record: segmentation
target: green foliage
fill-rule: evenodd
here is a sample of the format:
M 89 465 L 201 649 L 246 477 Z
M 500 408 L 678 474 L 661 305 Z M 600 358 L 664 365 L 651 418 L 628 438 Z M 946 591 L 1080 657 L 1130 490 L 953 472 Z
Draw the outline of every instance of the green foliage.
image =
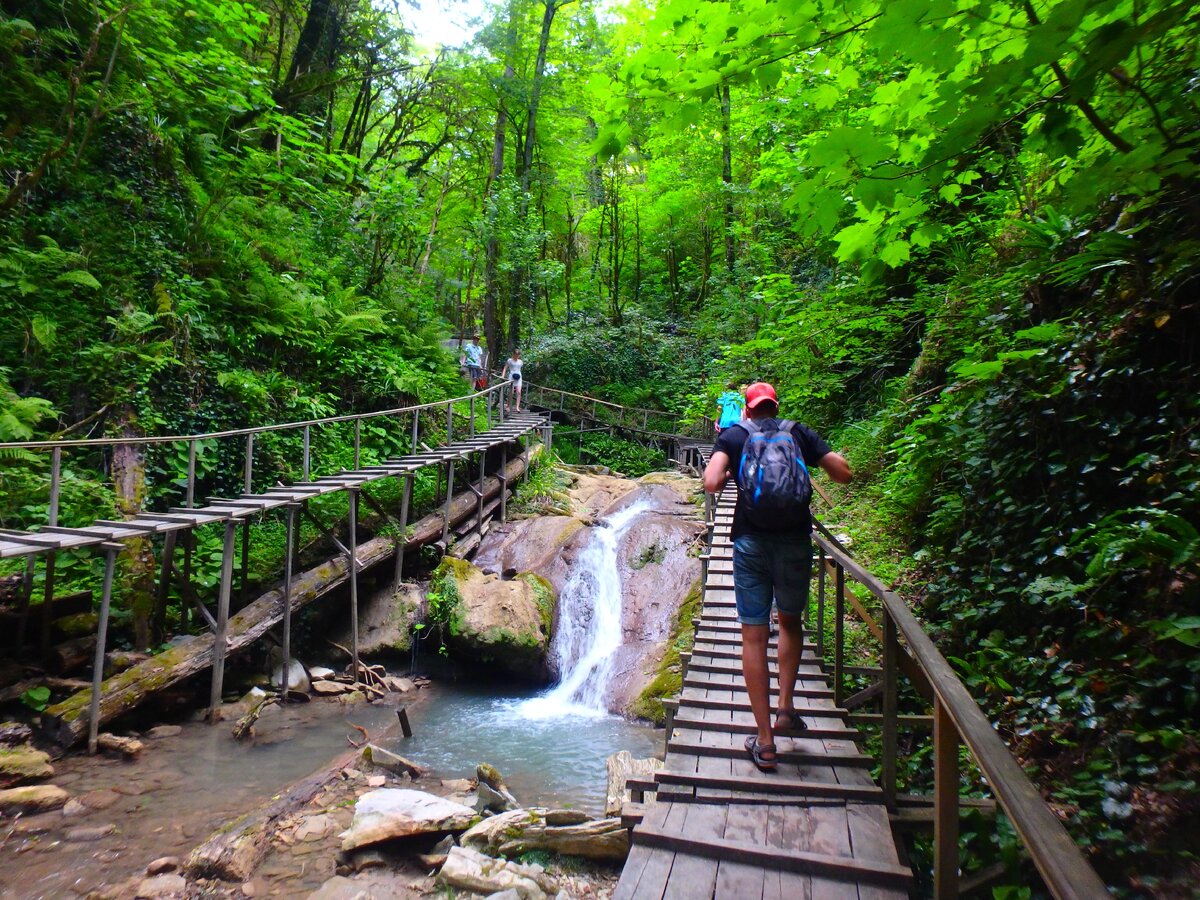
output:
M 50 688 L 44 685 L 38 685 L 27 690 L 21 694 L 20 700 L 27 707 L 37 712 L 43 711 L 47 706 L 51 697 L 51 692 Z

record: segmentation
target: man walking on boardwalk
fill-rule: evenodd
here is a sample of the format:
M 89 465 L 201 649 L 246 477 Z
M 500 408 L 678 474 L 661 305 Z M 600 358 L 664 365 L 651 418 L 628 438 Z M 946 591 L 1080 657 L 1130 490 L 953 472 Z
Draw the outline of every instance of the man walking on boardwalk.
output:
M 833 452 L 819 434 L 803 424 L 778 419 L 778 400 L 773 386 L 760 381 L 746 389 L 747 420 L 721 431 L 703 476 L 705 491 L 718 494 L 731 475 L 735 475 L 739 490 L 732 527 L 735 602 L 742 635 L 742 669 L 758 733 L 746 740 L 746 749 L 755 765 L 764 772 L 777 769 L 774 731 L 798 731 L 807 727 L 795 712 L 793 697 L 803 646 L 803 616 L 807 605 L 812 559 L 809 469 L 818 464 L 836 483 L 847 483 L 851 478 L 850 466 L 840 454 Z M 767 653 L 770 615 L 773 599 L 780 613 L 778 707 L 772 724 Z

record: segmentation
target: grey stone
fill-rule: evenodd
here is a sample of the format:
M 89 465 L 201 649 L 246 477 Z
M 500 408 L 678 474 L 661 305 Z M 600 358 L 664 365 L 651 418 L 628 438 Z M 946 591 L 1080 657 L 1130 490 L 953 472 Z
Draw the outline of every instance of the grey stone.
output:
M 373 744 L 368 744 L 363 753 L 363 759 L 378 767 L 395 773 L 408 775 L 415 778 L 423 774 L 424 770 L 418 765 L 399 755 Z
M 71 796 L 66 791 L 54 785 L 36 785 L 0 790 L 0 813 L 5 814 L 43 812 L 62 808 Z
M 164 874 L 142 880 L 139 884 L 136 893 L 137 900 L 155 900 L 161 898 L 185 897 L 187 892 L 187 882 L 182 876 L 171 874 Z
M 477 799 L 475 805 L 475 809 L 480 812 L 487 810 L 494 812 L 505 812 L 520 808 L 520 804 L 506 791 L 498 791 L 481 781 L 478 786 Z
M 310 691 L 310 680 L 303 664 L 293 657 L 288 664 L 288 690 L 306 693 Z M 277 664 L 274 669 L 271 676 L 271 685 L 277 688 L 282 685 L 283 675 L 283 669 L 282 664 Z
M 478 818 L 472 809 L 422 791 L 403 789 L 383 788 L 366 793 L 358 799 L 350 828 L 342 834 L 342 848 L 345 852 L 385 841 L 421 834 L 464 831 Z
M 159 725 L 146 732 L 144 736 L 149 739 L 159 739 L 177 736 L 183 731 L 182 727 L 178 725 Z
M 557 893 L 557 885 L 553 879 L 548 877 L 540 866 L 519 864 L 493 858 L 462 847 L 453 847 L 437 878 L 438 883 L 487 895 L 506 890 L 515 890 L 520 900 L 542 900 Z
M 116 826 L 111 823 L 105 825 L 88 827 L 82 826 L 68 829 L 63 838 L 69 842 L 76 843 L 91 842 L 103 839 L 116 831 Z
M 164 856 L 153 861 L 146 867 L 146 874 L 149 876 L 155 876 L 180 870 L 182 863 L 180 857 L 174 856 Z

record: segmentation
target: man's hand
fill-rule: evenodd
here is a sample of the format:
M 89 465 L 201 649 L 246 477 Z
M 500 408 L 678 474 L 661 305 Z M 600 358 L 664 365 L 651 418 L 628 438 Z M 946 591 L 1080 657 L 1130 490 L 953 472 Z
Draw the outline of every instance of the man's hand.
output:
M 703 482 L 705 491 L 714 494 L 720 492 L 725 485 L 729 477 L 729 467 L 730 459 L 727 453 L 720 451 L 716 451 L 711 456 L 703 474 Z

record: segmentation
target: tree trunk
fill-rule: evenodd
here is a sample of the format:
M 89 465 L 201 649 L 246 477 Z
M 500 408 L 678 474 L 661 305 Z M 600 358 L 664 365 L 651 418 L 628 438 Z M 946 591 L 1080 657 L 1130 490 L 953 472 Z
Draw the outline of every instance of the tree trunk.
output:
M 438 201 L 433 215 L 422 256 L 417 269 L 418 285 L 422 284 L 431 254 L 432 248 L 444 202 L 448 193 L 450 175 L 452 166 L 449 161 L 446 165 Z
M 730 117 L 731 107 L 730 88 L 728 82 L 723 82 L 720 89 L 721 108 L 722 146 L 723 214 L 724 245 L 726 269 L 733 272 L 735 261 L 735 244 L 733 230 L 734 212 L 731 155 L 731 130 Z
M 148 537 L 125 539 L 122 555 L 126 561 L 120 570 L 120 593 L 129 599 L 133 620 L 135 650 L 144 650 L 149 648 L 155 637 L 152 633 L 152 621 L 154 610 L 156 572 L 152 544 Z M 146 479 L 144 446 L 137 444 L 115 444 L 112 451 L 111 470 L 117 508 L 124 519 L 133 519 L 143 511 L 146 494 Z M 116 429 L 120 437 L 141 437 L 133 411 L 125 407 L 116 415 Z

